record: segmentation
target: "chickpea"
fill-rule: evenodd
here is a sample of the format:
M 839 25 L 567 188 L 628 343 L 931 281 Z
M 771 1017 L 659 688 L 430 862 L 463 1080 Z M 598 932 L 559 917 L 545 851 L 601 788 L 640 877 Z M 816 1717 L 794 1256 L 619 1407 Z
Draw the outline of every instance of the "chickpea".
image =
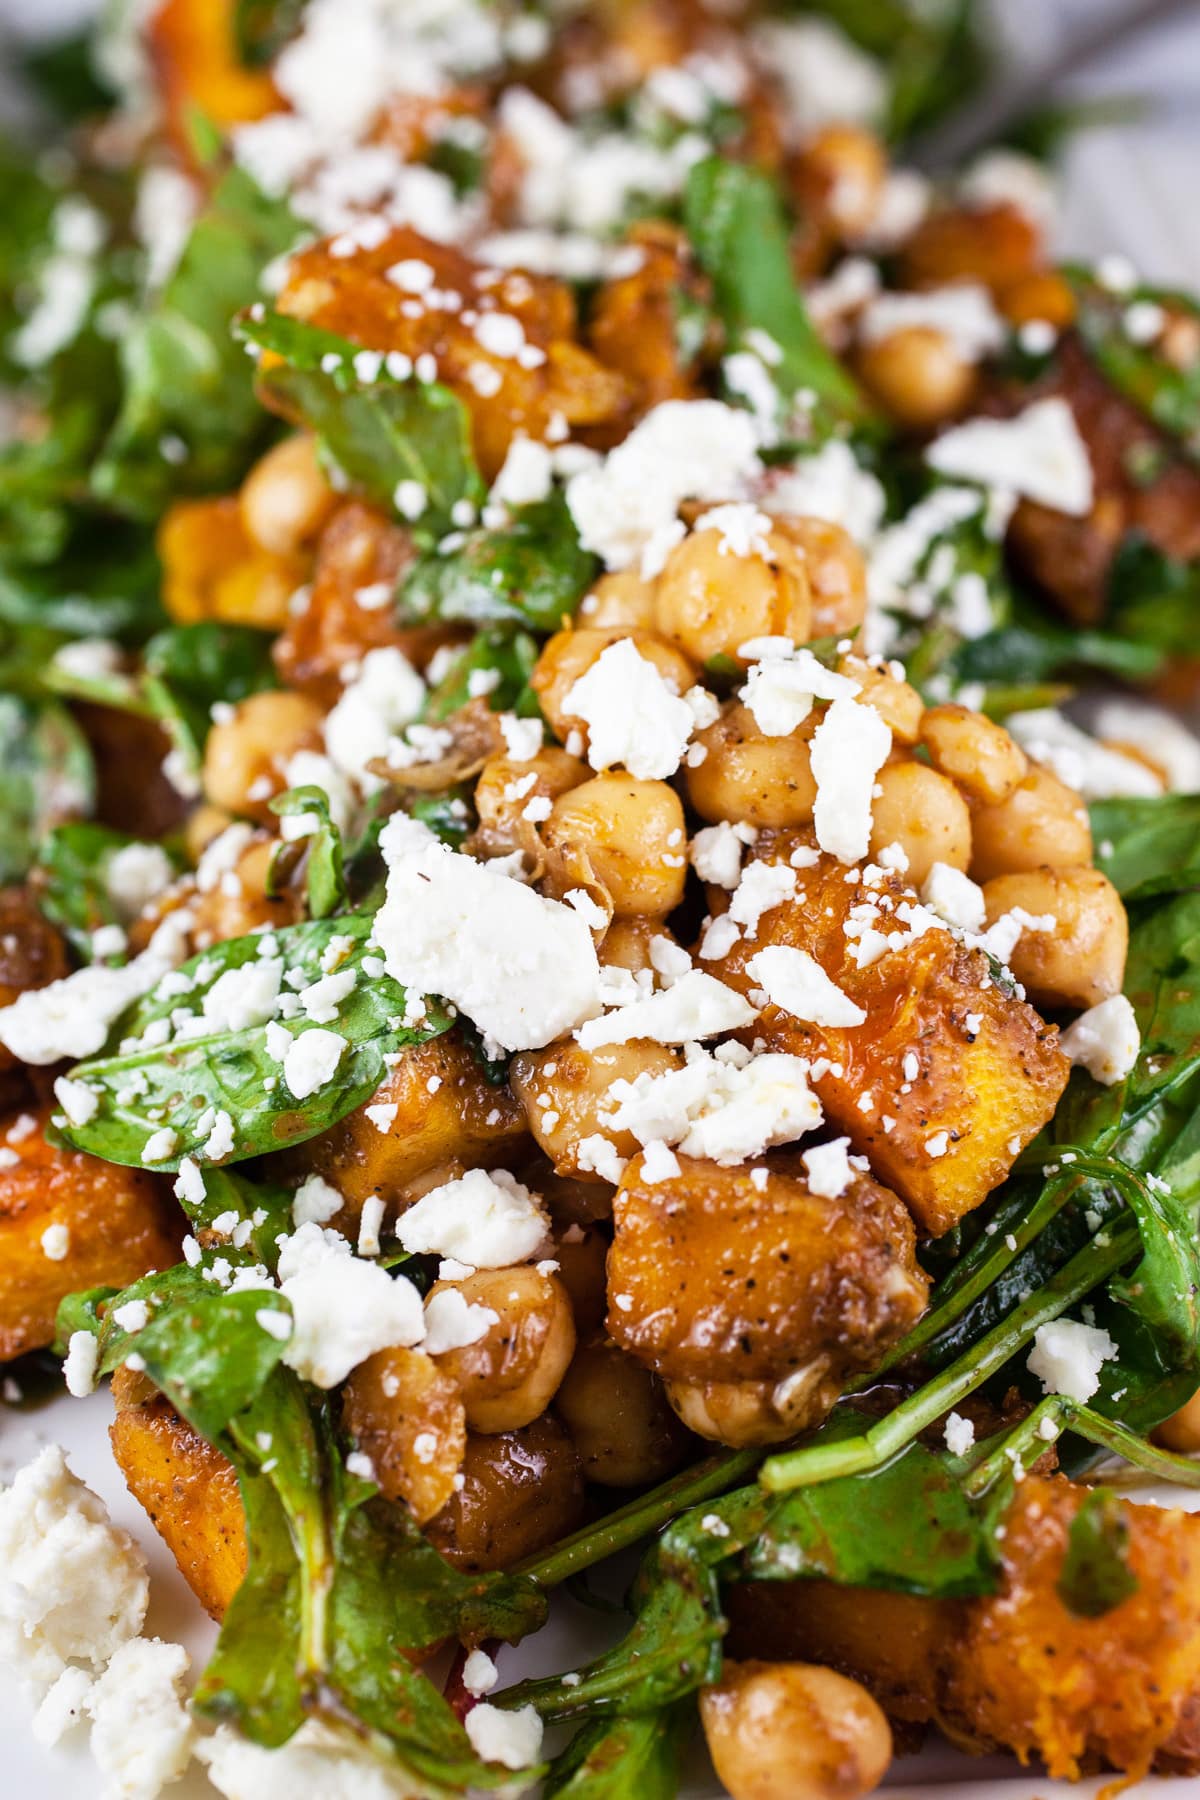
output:
M 589 774 L 587 765 L 557 746 L 549 745 L 531 759 L 521 763 L 506 755 L 493 756 L 484 764 L 475 787 L 474 800 L 482 834 L 489 840 L 489 846 L 518 845 L 523 835 L 523 813 L 531 799 L 554 799 L 586 780 Z
M 234 822 L 230 814 L 221 809 L 202 802 L 191 811 L 184 825 L 183 832 L 184 845 L 188 856 L 193 864 L 198 863 L 205 849 Z
M 607 1309 L 606 1272 L 608 1241 L 604 1233 L 592 1224 L 571 1223 L 555 1231 L 553 1256 L 559 1263 L 558 1276 L 568 1294 L 578 1334 L 595 1334 L 601 1326 Z M 588 1191 L 595 1193 L 593 1184 Z
M 292 555 L 316 537 L 337 504 L 337 496 L 320 469 L 314 437 L 303 433 L 290 436 L 273 447 L 256 464 L 241 487 L 239 498 L 242 521 L 250 538 L 263 550 L 280 555 Z
M 234 880 L 227 882 L 223 879 L 190 902 L 194 920 L 194 935 L 198 948 L 245 935 L 262 926 L 277 928 L 297 923 L 302 913 L 302 903 L 296 891 L 286 888 L 274 898 L 267 895 L 266 888 L 269 871 L 278 843 L 276 839 L 263 839 L 250 845 L 239 859 L 232 873 Z
M 510 1066 L 510 1086 L 525 1108 L 532 1133 L 558 1173 L 594 1180 L 604 1179 L 579 1165 L 578 1154 L 581 1140 L 598 1133 L 610 1140 L 619 1156 L 626 1159 L 640 1152 L 640 1145 L 631 1132 L 607 1130 L 600 1118 L 615 1105 L 608 1091 L 615 1080 L 635 1081 L 641 1074 L 658 1075 L 680 1066 L 680 1056 L 668 1047 L 644 1039 L 588 1051 L 566 1038 L 543 1050 L 517 1053 Z
M 1049 324 L 1057 331 L 1065 331 L 1073 324 L 1076 311 L 1075 299 L 1069 284 L 1056 270 L 1037 270 L 1024 275 L 1004 287 L 998 296 L 999 307 L 1007 319 L 1016 326 L 1037 321 Z
M 586 741 L 587 730 L 582 720 L 567 711 L 564 701 L 572 686 L 595 664 L 606 649 L 623 638 L 631 639 L 640 655 L 658 669 L 668 684 L 681 695 L 693 685 L 695 672 L 691 663 L 672 645 L 652 633 L 615 628 L 601 629 L 583 628 L 558 632 L 545 643 L 530 680 L 551 728 L 558 740 L 565 742 L 574 730 Z
M 907 881 L 919 889 L 936 861 L 965 872 L 971 857 L 971 817 L 965 802 L 952 782 L 920 762 L 910 761 L 889 764 L 878 775 L 879 793 L 873 803 L 870 848 L 873 857 L 890 844 L 899 844 L 908 857 Z
M 878 1788 L 892 1758 L 892 1737 L 886 1715 L 864 1687 L 828 1668 L 802 1663 L 727 1662 L 719 1682 L 701 1693 L 701 1716 L 706 1740 L 717 1774 L 734 1800 L 854 1800 Z
M 232 718 L 214 724 L 208 734 L 202 776 L 205 798 L 212 804 L 233 813 L 258 818 L 264 822 L 274 819 L 265 800 L 250 799 L 250 789 L 266 777 L 274 794 L 283 786 L 277 767 L 298 750 L 318 743 L 324 711 L 313 697 L 288 690 L 258 692 L 238 703 Z
M 842 657 L 838 664 L 838 672 L 856 681 L 860 686 L 859 700 L 872 707 L 890 727 L 895 741 L 906 746 L 914 745 L 919 734 L 924 708 L 920 695 L 906 680 L 893 674 L 887 666 L 876 666 L 860 656 L 849 654 Z
M 665 1400 L 660 1380 L 609 1340 L 602 1339 L 579 1347 L 557 1395 L 555 1405 L 580 1454 L 585 1476 L 600 1485 L 621 1488 L 659 1481 L 679 1465 L 687 1451 L 688 1435 Z
M 424 1524 L 451 1499 L 467 1442 L 464 1406 L 454 1381 L 421 1350 L 395 1348 L 375 1353 L 352 1372 L 342 1393 L 342 1416 L 345 1427 L 372 1462 L 379 1487 L 386 1499 L 407 1505 L 418 1524 Z
M 887 169 L 886 154 L 878 138 L 862 127 L 848 124 L 830 124 L 815 132 L 802 147 L 801 160 L 805 187 L 814 187 L 824 194 L 824 210 L 838 231 L 848 237 L 856 237 L 868 230 L 878 211 Z
M 456 1285 L 466 1303 L 489 1307 L 498 1319 L 476 1343 L 440 1354 L 433 1360 L 460 1388 L 470 1429 L 487 1434 L 518 1430 L 539 1417 L 551 1402 L 574 1353 L 576 1337 L 567 1290 L 555 1276 L 540 1274 L 536 1268 L 524 1265 L 508 1269 L 480 1270 Z M 437 1283 L 430 1293 L 438 1292 L 448 1284 Z
M 617 915 L 663 915 L 673 910 L 683 898 L 687 867 L 684 812 L 679 797 L 666 782 L 615 774 L 602 774 L 558 797 L 543 831 L 543 842 L 555 848 L 574 843 L 587 854 L 596 879 L 608 892 Z
M 653 631 L 655 623 L 655 585 L 630 569 L 607 574 L 600 579 L 579 605 L 579 618 L 584 626 L 595 629 L 618 628 L 629 631 Z
M 783 1380 L 705 1381 L 666 1380 L 665 1387 L 671 1406 L 690 1430 L 703 1438 L 733 1447 L 778 1443 L 822 1421 L 837 1397 L 838 1387 L 828 1379 L 828 1363 L 819 1358 Z
M 1154 1440 L 1168 1449 L 1181 1454 L 1191 1454 L 1200 1449 L 1200 1390 L 1189 1401 L 1155 1430 L 1153 1434 Z
M 760 730 L 751 711 L 737 702 L 725 707 L 720 718 L 696 736 L 705 753 L 702 762 L 688 765 L 686 779 L 691 806 L 708 822 L 749 823 L 760 826 L 794 826 L 811 822 L 816 791 L 807 740 L 794 732 L 790 737 L 769 737 Z
M 1045 768 L 1030 764 L 1029 771 L 1002 802 L 975 808 L 972 820 L 972 856 L 969 873 L 981 885 L 1004 873 L 1029 871 L 1043 867 L 1078 867 L 1092 863 L 1092 839 L 1087 811 L 1078 794 Z
M 1121 898 L 1108 878 L 1092 867 L 1048 868 L 999 876 L 986 883 L 983 890 L 989 925 L 1017 907 L 1035 917 L 1053 917 L 1053 931 L 1024 930 L 1008 961 L 1036 1006 L 1089 1008 L 1121 990 L 1128 944 L 1128 920 Z
M 659 629 L 699 664 L 706 665 L 716 658 L 729 658 L 745 666 L 739 647 L 753 639 L 777 634 L 802 643 L 811 636 L 811 592 L 805 560 L 797 545 L 777 529 L 765 536 L 770 555 L 753 554 L 745 556 L 729 553 L 723 534 L 714 527 L 694 531 L 670 553 L 656 590 L 656 618 Z
M 957 785 L 969 801 L 995 805 L 1007 799 L 1029 771 L 1026 755 L 1002 726 L 960 705 L 943 705 L 927 709 L 921 723 L 920 740 L 927 750 L 934 768 Z
M 844 528 L 821 519 L 795 515 L 777 515 L 774 528 L 802 552 L 810 587 L 811 601 L 810 635 L 815 638 L 844 636 L 863 624 L 867 600 L 866 564 L 861 552 Z
M 570 1533 L 582 1522 L 584 1489 L 577 1451 L 561 1423 L 548 1413 L 521 1430 L 486 1436 L 468 1433 L 462 1471 L 463 1485 L 427 1527 L 427 1536 L 452 1565 L 470 1572 L 506 1568 Z
M 865 386 L 903 429 L 925 432 L 960 414 L 969 403 L 977 383 L 977 366 L 965 358 L 947 335 L 934 327 L 911 325 L 861 346 L 857 356 L 857 371 Z

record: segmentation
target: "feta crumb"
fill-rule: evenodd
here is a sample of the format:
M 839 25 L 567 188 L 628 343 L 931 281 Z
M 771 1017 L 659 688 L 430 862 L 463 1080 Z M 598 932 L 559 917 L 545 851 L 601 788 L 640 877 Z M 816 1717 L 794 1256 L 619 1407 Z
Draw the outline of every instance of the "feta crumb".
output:
M 854 1171 L 849 1160 L 849 1138 L 843 1137 L 812 1148 L 802 1153 L 809 1189 L 816 1196 L 833 1199 L 840 1198 L 854 1180 Z
M 1106 1330 L 1064 1318 L 1060 1318 L 1038 1327 L 1026 1364 L 1029 1372 L 1040 1379 L 1046 1394 L 1061 1394 L 1080 1403 L 1086 1403 L 1099 1389 L 1101 1367 L 1118 1356 L 1118 1348 Z
M 1060 1038 L 1060 1047 L 1073 1063 L 1083 1066 L 1098 1081 L 1105 1085 L 1114 1085 L 1133 1071 L 1140 1049 L 1140 1034 L 1133 1008 L 1126 995 L 1115 995 L 1101 1002 L 1079 1016 Z
M 378 1194 L 370 1194 L 363 1203 L 356 1246 L 359 1257 L 376 1257 L 381 1253 L 380 1234 L 385 1212 L 385 1202 Z
M 425 1308 L 425 1336 L 422 1347 L 431 1357 L 468 1346 L 482 1339 L 493 1326 L 499 1323 L 499 1314 L 483 1304 L 471 1303 L 455 1288 L 447 1288 L 430 1295 Z M 448 1279 L 442 1271 L 447 1267 L 464 1266 L 444 1262 L 438 1278 Z
M 296 1227 L 312 1223 L 325 1226 L 344 1206 L 344 1196 L 319 1174 L 314 1173 L 307 1176 L 296 1190 L 292 1205 L 292 1219 Z
M 946 1420 L 944 1430 L 944 1440 L 950 1453 L 957 1457 L 965 1456 L 975 1443 L 975 1428 L 973 1422 L 953 1411 Z
M 961 930 L 974 933 L 982 931 L 986 921 L 986 907 L 982 889 L 963 872 L 945 863 L 934 862 L 921 889 L 921 900 L 946 923 Z
M 464 1663 L 462 1673 L 463 1685 L 469 1693 L 477 1697 L 490 1692 L 497 1684 L 499 1677 L 495 1662 L 485 1651 L 477 1648 L 470 1653 Z
M 926 461 L 941 474 L 1012 493 L 1074 517 L 1090 512 L 1094 497 L 1094 481 L 1090 458 L 1068 402 L 1054 397 L 1038 401 L 1011 419 L 973 419 L 940 435 L 926 452 Z
M 536 1710 L 531 1704 L 514 1711 L 505 1711 L 486 1702 L 479 1702 L 466 1713 L 464 1725 L 474 1751 L 485 1762 L 497 1763 L 509 1769 L 519 1770 L 537 1762 L 541 1752 L 543 1725 Z
M 333 1077 L 347 1046 L 345 1038 L 322 1027 L 310 1027 L 293 1038 L 284 1058 L 283 1067 L 284 1078 L 293 1096 L 300 1101 L 325 1086 Z
M 107 1782 L 105 1793 L 109 1800 L 155 1800 L 162 1787 L 181 1776 L 190 1758 L 194 1727 L 184 1701 L 183 1685 L 191 1661 L 183 1646 L 137 1636 L 120 1647 L 90 1693 L 85 1704 L 92 1720 L 90 1750 Z
M 170 1127 L 163 1127 L 151 1134 L 142 1148 L 141 1160 L 144 1165 L 152 1165 L 167 1161 L 173 1156 L 178 1146 L 178 1134 Z
M 753 715 L 760 730 L 769 736 L 790 736 L 810 714 L 815 700 L 851 699 L 858 690 L 858 683 L 825 667 L 807 648 L 797 648 L 784 638 L 753 639 L 739 646 L 739 656 L 752 659 L 747 679 L 739 696 Z
M 291 1306 L 293 1327 L 282 1359 L 306 1379 L 325 1390 L 343 1381 L 353 1368 L 380 1349 L 418 1344 L 424 1333 L 423 1307 L 417 1289 L 403 1276 L 393 1277 L 377 1263 L 355 1258 L 347 1240 L 310 1222 L 282 1242 L 278 1267 L 281 1291 Z
M 744 1027 L 756 1017 L 755 1009 L 730 987 L 702 971 L 692 970 L 669 987 L 581 1025 L 574 1035 L 586 1050 L 642 1038 L 666 1044 L 678 1044 L 705 1039 Z
M 473 1263 L 477 1267 L 500 1268 L 529 1259 L 546 1235 L 548 1223 L 537 1197 L 504 1170 L 492 1172 L 474 1168 L 459 1178 L 427 1192 L 402 1214 L 397 1225 L 398 1240 L 409 1253 L 431 1253 Z
M 55 1222 L 45 1228 L 40 1237 L 40 1243 L 43 1254 L 50 1261 L 63 1261 L 67 1257 L 70 1247 L 70 1229 L 65 1223 Z
M 865 1022 L 867 1013 L 842 991 L 807 952 L 790 946 L 774 945 L 757 952 L 746 964 L 747 973 L 766 994 L 768 1001 L 801 1020 L 835 1028 L 855 1027 Z
M 723 822 L 702 829 L 692 838 L 689 850 L 690 860 L 701 880 L 728 889 L 736 888 L 741 878 L 741 863 L 743 848 L 755 840 L 757 832 L 753 826 Z
M 56 1079 L 54 1085 L 54 1095 L 70 1123 L 77 1127 L 85 1126 L 95 1116 L 100 1104 L 99 1095 L 83 1081 L 61 1076 Z
M 811 747 L 811 768 L 817 790 L 814 806 L 814 827 L 819 847 L 847 864 L 863 861 L 869 849 L 874 788 L 877 774 L 891 752 L 892 730 L 872 707 L 859 704 L 850 697 L 835 698 L 813 736 Z
M 645 1148 L 641 1175 L 651 1183 L 679 1173 L 665 1162 L 663 1146 L 674 1145 L 681 1153 L 728 1167 L 757 1156 L 773 1146 L 794 1141 L 821 1123 L 821 1106 L 808 1085 L 808 1065 L 803 1059 L 776 1052 L 736 1060 L 713 1055 L 692 1045 L 683 1067 L 658 1074 L 642 1073 L 634 1081 L 616 1080 L 609 1089 L 610 1108 L 599 1116 L 609 1129 L 631 1132 Z
M 588 728 L 588 761 L 597 771 L 621 765 L 639 779 L 667 779 L 676 772 L 695 723 L 687 702 L 672 692 L 658 668 L 639 653 L 631 638 L 622 638 L 607 646 L 590 668 L 568 689 L 561 704 L 566 715 L 581 719 Z

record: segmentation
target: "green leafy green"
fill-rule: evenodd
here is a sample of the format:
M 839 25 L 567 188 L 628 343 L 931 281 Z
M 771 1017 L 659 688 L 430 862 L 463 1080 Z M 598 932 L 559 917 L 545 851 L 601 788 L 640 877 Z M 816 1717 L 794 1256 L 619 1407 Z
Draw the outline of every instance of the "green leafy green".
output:
M 395 508 L 400 484 L 413 482 L 425 497 L 415 528 L 423 541 L 434 542 L 452 528 L 452 510 L 463 500 L 478 509 L 486 492 L 471 450 L 469 417 L 463 404 L 447 387 L 410 376 L 398 379 L 389 373 L 385 357 L 306 322 L 256 308 L 238 322 L 240 340 L 270 354 L 260 362 L 259 391 L 263 400 L 290 420 L 308 424 L 319 436 L 323 452 L 354 487 L 385 508 Z
M 1068 1547 L 1055 1588 L 1066 1609 L 1078 1618 L 1095 1619 L 1112 1611 L 1136 1591 L 1139 1584 L 1128 1563 L 1129 1526 L 1125 1515 L 1125 1502 L 1114 1491 L 1098 1487 L 1089 1492 L 1072 1521 L 1068 1537 Z
M 480 527 L 455 535 L 451 548 L 427 552 L 417 561 L 402 585 L 399 596 L 400 617 L 416 622 L 434 618 L 475 622 L 512 621 L 542 632 L 557 631 L 572 615 L 597 572 L 596 559 L 582 547 L 563 493 L 557 490 L 546 499 L 515 509 L 507 527 Z
M 448 1030 L 450 1018 L 432 1006 L 418 1028 L 404 1025 L 405 993 L 389 976 L 363 971 L 374 915 L 356 913 L 222 942 L 196 957 L 123 1015 L 112 1034 L 119 1047 L 79 1065 L 72 1073 L 98 1094 L 98 1112 L 85 1124 L 62 1127 L 67 1142 L 110 1161 L 138 1166 L 149 1139 L 165 1130 L 175 1133 L 174 1146 L 155 1165 L 175 1169 L 185 1155 L 208 1161 L 203 1148 L 220 1113 L 229 1115 L 234 1145 L 219 1160 L 235 1162 L 304 1141 L 327 1129 L 371 1096 L 383 1076 L 386 1056 Z M 316 982 L 332 970 L 356 975 L 355 986 L 337 1006 L 336 1018 L 320 1026 L 310 1023 L 297 1002 L 279 1009 L 291 1015 L 275 1020 L 276 1003 L 269 998 L 251 1013 L 264 1021 L 231 1027 L 223 1022 L 242 989 L 237 973 L 276 959 L 285 978 L 279 991 L 284 997 Z M 275 1056 L 267 1046 L 280 1031 L 293 1040 L 313 1028 L 331 1032 L 345 1044 L 333 1074 L 312 1093 L 298 1097 L 289 1090 L 282 1047 Z M 227 982 L 216 1002 L 208 998 L 221 979 Z
M 108 888 L 108 871 L 114 855 L 138 841 L 124 833 L 90 821 L 76 821 L 53 826 L 37 846 L 35 877 L 41 911 L 66 934 L 78 956 L 85 962 L 93 960 L 92 934 L 102 927 L 121 922 Z
M 185 752 L 189 761 L 197 764 L 209 729 L 213 705 L 232 705 L 261 690 L 277 685 L 271 654 L 271 635 L 255 628 L 208 620 L 170 627 L 150 639 L 143 652 L 143 692 L 152 712 L 166 725 L 176 745 Z
M 805 0 L 802 11 L 824 16 L 846 33 L 859 47 L 878 60 L 886 94 L 884 125 L 891 140 L 900 141 L 933 125 L 981 88 L 990 60 L 977 9 L 967 0 L 951 0 L 945 5 L 927 6 L 916 0 Z
M 434 723 L 440 723 L 473 698 L 472 689 L 482 686 L 493 711 L 514 711 L 520 716 L 536 716 L 537 702 L 529 683 L 539 652 L 538 641 L 527 632 L 508 623 L 480 629 L 427 697 L 423 717 Z
M 1150 673 L 1155 673 L 1172 654 L 1191 656 L 1194 648 L 1194 624 L 1200 604 L 1200 559 L 1184 560 L 1170 557 L 1139 533 L 1130 533 L 1119 544 L 1109 573 L 1106 601 L 1106 619 L 1111 630 L 1140 648 L 1144 655 L 1156 658 Z
M 822 341 L 808 315 L 792 267 L 786 223 L 776 189 L 768 176 L 746 165 L 713 157 L 695 164 L 689 174 L 685 198 L 685 226 L 697 258 L 713 284 L 717 309 L 724 324 L 730 350 L 742 350 L 753 344 L 747 333 L 765 334 L 778 349 L 778 359 L 764 365 L 778 391 L 782 415 L 790 413 L 803 395 L 814 395 L 814 418 L 819 426 L 864 425 L 870 412 L 854 381 Z
M 1125 326 L 1130 305 L 1146 301 L 1194 319 L 1200 316 L 1200 308 L 1190 295 L 1144 286 L 1117 294 L 1104 286 L 1089 270 L 1076 268 L 1069 272 L 1077 302 L 1076 328 L 1093 361 L 1110 384 L 1142 411 L 1152 422 L 1175 439 L 1184 453 L 1193 460 L 1200 458 L 1200 361 L 1177 363 L 1165 355 L 1157 340 L 1146 343 L 1136 341 Z
M 625 1718 L 603 1718 L 584 1726 L 551 1768 L 542 1789 L 545 1800 L 672 1800 L 677 1792 L 681 1758 L 695 1721 L 692 1707 L 685 1702 L 656 1712 Z
M 220 178 L 160 296 L 141 315 L 121 343 L 123 394 L 118 415 L 92 469 L 92 491 L 104 503 L 135 517 L 155 518 L 174 494 L 219 490 L 237 483 L 263 434 L 264 419 L 253 389 L 253 370 L 243 348 L 230 334 L 233 316 L 256 299 L 264 268 L 294 245 L 299 229 L 285 203 L 264 195 L 244 171 L 233 167 Z
M 1112 881 L 1127 903 L 1200 885 L 1200 795 L 1172 794 L 1158 797 L 1108 799 L 1091 803 L 1090 812 L 1097 864 Z
M 311 919 L 323 919 L 347 904 L 348 898 L 341 834 L 330 814 L 329 796 L 322 789 L 312 785 L 287 790 L 270 801 L 271 810 L 281 817 L 303 818 L 314 826 L 305 840 L 308 913 Z M 276 863 L 272 863 L 268 891 L 275 892 Z M 296 846 L 283 845 L 281 853 L 285 855 Z
M 160 599 L 160 570 L 149 532 L 144 527 L 108 520 L 100 527 L 95 515 L 76 510 L 64 523 L 65 541 L 57 533 L 48 548 L 47 562 L 0 559 L 0 623 L 15 628 L 40 627 L 71 638 L 98 636 L 126 641 L 142 641 L 164 622 Z M 4 472 L 0 462 L 0 512 L 3 507 Z
M 236 0 L 233 17 L 233 28 L 237 51 L 243 63 L 255 67 L 269 65 L 280 51 L 300 29 L 307 0 Z
M 0 883 L 19 880 L 31 866 L 39 842 L 53 825 L 70 817 L 88 813 L 94 800 L 94 772 L 90 752 L 82 733 L 65 709 L 53 701 L 34 702 L 0 691 Z

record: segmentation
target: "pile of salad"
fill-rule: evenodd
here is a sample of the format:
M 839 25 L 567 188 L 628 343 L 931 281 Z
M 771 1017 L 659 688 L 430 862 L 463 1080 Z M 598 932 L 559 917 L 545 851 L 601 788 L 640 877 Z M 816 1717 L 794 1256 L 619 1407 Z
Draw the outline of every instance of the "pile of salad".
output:
M 976 89 L 988 57 L 966 0 L 764 7 L 723 0 L 142 0 L 29 65 L 42 111 L 0 155 L 0 1333 L 9 1408 L 111 1382 L 113 1457 L 220 1634 L 208 1666 L 146 1634 L 146 1561 L 51 1444 L 0 1493 L 0 1654 L 26 1686 L 40 1742 L 86 1730 L 109 1800 L 150 1800 L 197 1758 L 219 1794 L 390 1800 L 528 1788 L 580 1800 L 669 1800 L 700 1737 L 734 1800 L 826 1800 L 869 1793 L 928 1730 L 1065 1775 L 1200 1770 L 1200 1519 L 1129 1500 L 1112 1473 L 1200 1483 L 1200 745 L 1180 720 L 1200 685 L 1200 307 L 1145 285 L 1124 259 L 1059 267 L 1044 169 L 1010 144 L 935 182 L 904 166 L 904 145 Z M 587 1605 L 602 1653 L 582 1666 L 519 1680 L 509 1647 Z

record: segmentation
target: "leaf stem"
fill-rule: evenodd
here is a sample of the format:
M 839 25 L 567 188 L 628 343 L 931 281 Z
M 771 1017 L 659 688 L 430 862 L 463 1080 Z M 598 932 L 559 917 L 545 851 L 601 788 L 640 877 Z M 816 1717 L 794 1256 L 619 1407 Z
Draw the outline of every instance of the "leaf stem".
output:
M 879 1468 L 1005 1364 L 1038 1330 L 1135 1255 L 1141 1239 L 1133 1224 L 1110 1234 L 1103 1245 L 1094 1239 L 1009 1316 L 954 1363 L 860 1437 L 837 1443 L 811 1445 L 767 1459 L 760 1472 L 760 1482 L 770 1492 L 780 1492 Z
M 684 1509 L 724 1493 L 753 1473 L 764 1453 L 758 1448 L 715 1454 L 611 1513 L 596 1525 L 583 1528 L 546 1552 L 517 1564 L 512 1573 L 532 1576 L 543 1588 L 559 1585 L 570 1577 L 653 1533 Z

